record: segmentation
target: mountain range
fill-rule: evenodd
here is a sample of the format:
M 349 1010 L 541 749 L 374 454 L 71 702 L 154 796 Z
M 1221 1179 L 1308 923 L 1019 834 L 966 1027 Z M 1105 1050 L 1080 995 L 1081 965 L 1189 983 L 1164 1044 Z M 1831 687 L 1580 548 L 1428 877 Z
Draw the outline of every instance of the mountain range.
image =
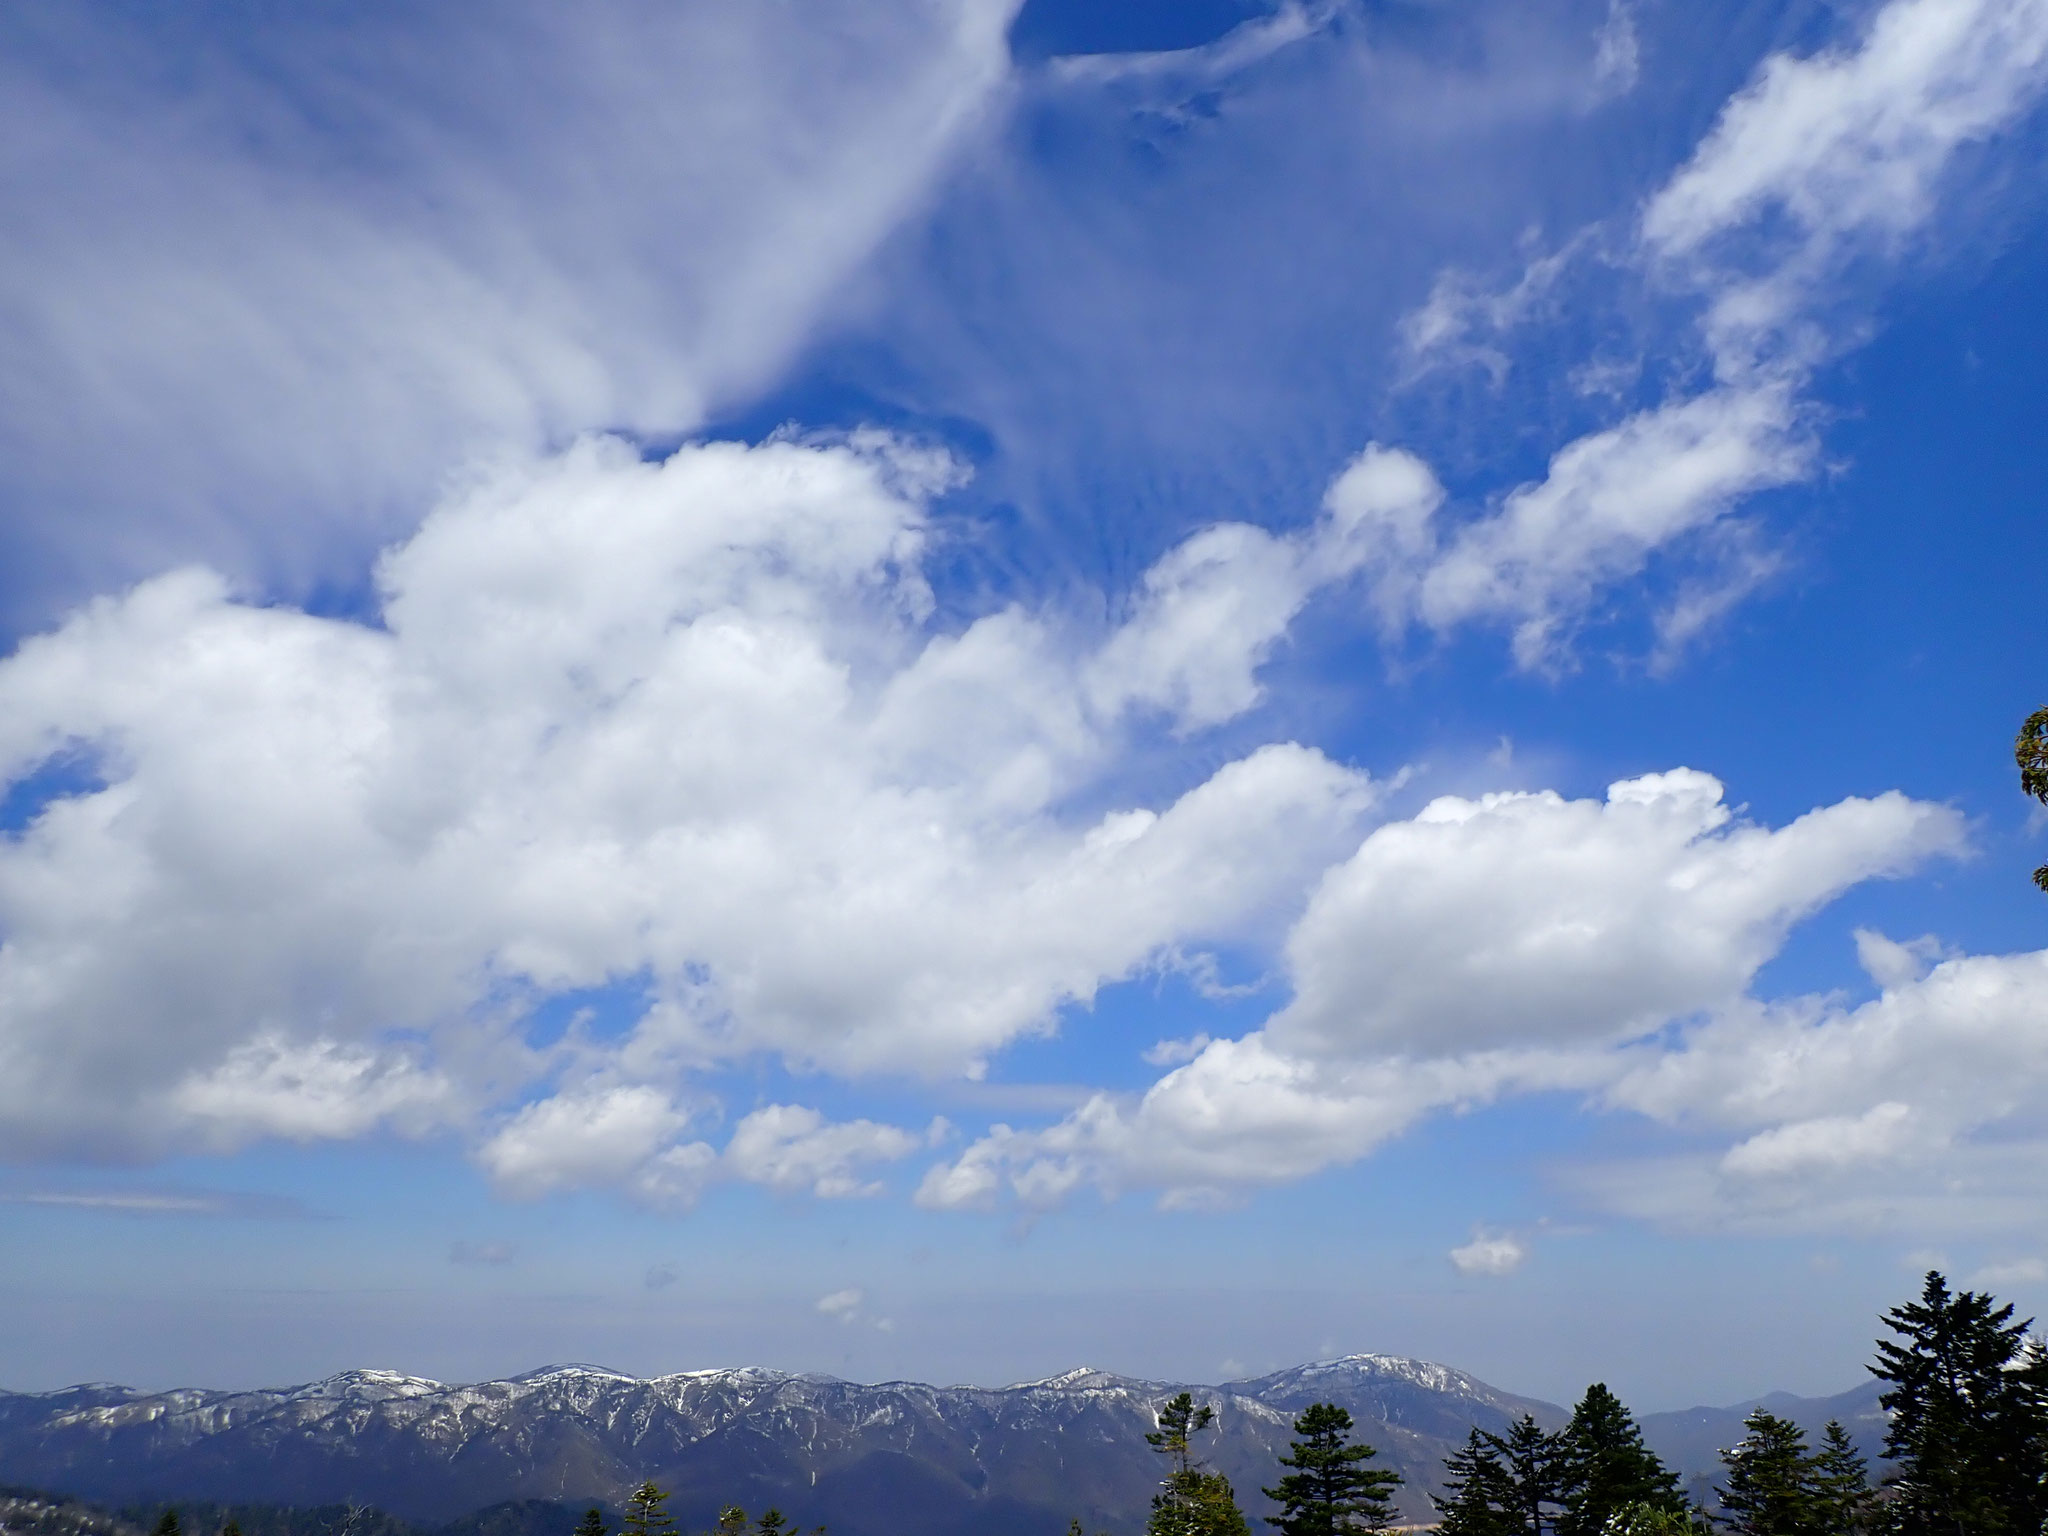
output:
M 672 1492 L 671 1508 L 685 1532 L 707 1528 L 721 1505 L 776 1506 L 806 1527 L 825 1523 L 836 1536 L 1060 1536 L 1072 1518 L 1118 1536 L 1141 1529 L 1161 1468 L 1146 1439 L 1156 1407 L 1181 1389 L 1217 1406 L 1216 1426 L 1202 1436 L 1202 1455 L 1230 1478 L 1256 1529 L 1295 1415 L 1316 1400 L 1342 1404 L 1385 1463 L 1404 1475 L 1403 1518 L 1427 1522 L 1444 1460 L 1474 1426 L 1498 1431 L 1526 1412 L 1550 1429 L 1566 1422 L 1563 1407 L 1501 1391 L 1461 1371 L 1424 1361 L 1365 1353 L 1214 1386 L 1136 1380 L 1086 1368 L 1003 1388 L 855 1382 L 749 1368 L 696 1371 L 645 1379 L 591 1366 L 560 1365 L 504 1380 L 457 1386 L 386 1371 L 350 1371 L 307 1386 L 262 1391 L 178 1390 L 151 1394 L 101 1383 L 42 1393 L 0 1393 L 0 1480 L 107 1502 L 194 1501 L 305 1506 L 361 1502 L 414 1522 L 442 1522 L 512 1500 L 617 1506 L 630 1488 L 649 1477 Z M 1752 1404 L 1644 1416 L 1646 1439 L 1701 1489 Z M 1873 1454 L 1883 1433 L 1874 1384 L 1831 1399 L 1763 1399 L 1813 1432 L 1838 1416 Z

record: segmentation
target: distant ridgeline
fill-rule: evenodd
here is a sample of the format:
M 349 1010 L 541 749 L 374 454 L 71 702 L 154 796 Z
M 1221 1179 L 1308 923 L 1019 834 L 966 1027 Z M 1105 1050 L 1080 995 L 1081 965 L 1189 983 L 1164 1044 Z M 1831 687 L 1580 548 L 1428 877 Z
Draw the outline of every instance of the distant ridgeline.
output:
M 183 1518 L 183 1536 L 216 1536 L 232 1518 L 242 1536 L 572 1536 L 592 1504 L 607 1533 L 736 1531 L 737 1509 L 778 1513 L 769 1530 L 829 1528 L 833 1536 L 1061 1536 L 1073 1522 L 1118 1536 L 1229 1536 L 1278 1514 L 1283 1536 L 1324 1532 L 1331 1498 L 1352 1498 L 1363 1515 L 1491 1536 L 1510 1507 L 1536 1507 L 1561 1536 L 1593 1536 L 1625 1502 L 1646 1534 L 1692 1503 L 1734 1517 L 1737 1532 L 1775 1532 L 1773 1510 L 1832 1498 L 1852 1509 L 1862 1466 L 1892 1453 L 1897 1485 L 1884 1496 L 1901 1513 L 1980 1496 L 2033 1515 L 2033 1525 L 1950 1525 L 1961 1532 L 2039 1531 L 2048 1512 L 2048 1370 L 2008 1309 L 1930 1276 L 1919 1301 L 1888 1313 L 1875 1382 L 1830 1400 L 1788 1398 L 1635 1418 L 1601 1386 L 1570 1412 L 1426 1362 L 1363 1354 L 1206 1389 L 1084 1371 L 1002 1389 L 848 1382 L 743 1368 L 642 1379 L 574 1365 L 466 1387 L 371 1371 L 284 1391 L 139 1393 L 105 1385 L 0 1397 L 0 1480 L 97 1501 L 120 1516 L 45 1497 L 0 1504 L 0 1533 L 40 1536 L 151 1536 L 168 1504 Z M 1954 1403 L 1934 1359 L 1998 1361 Z M 635 1493 L 654 1496 L 655 1525 L 633 1517 Z

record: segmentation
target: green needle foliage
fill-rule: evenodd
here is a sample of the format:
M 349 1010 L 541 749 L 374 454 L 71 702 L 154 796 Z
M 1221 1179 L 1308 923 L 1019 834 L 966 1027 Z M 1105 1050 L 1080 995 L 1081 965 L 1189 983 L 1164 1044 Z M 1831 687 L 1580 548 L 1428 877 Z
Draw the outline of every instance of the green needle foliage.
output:
M 1722 1455 L 1727 1467 L 1727 1483 L 1718 1493 L 1725 1523 L 1734 1536 L 1822 1536 L 1813 1458 L 1809 1455 L 1803 1432 L 1793 1423 L 1759 1408 L 1745 1419 L 1746 1438 Z
M 1555 1525 L 1558 1536 L 1602 1536 L 1615 1514 L 1637 1503 L 1685 1517 L 1691 1507 L 1679 1489 L 1678 1480 L 1647 1447 L 1630 1412 L 1603 1383 L 1589 1387 L 1561 1438 L 1559 1457 L 1564 1508 Z
M 1878 1510 L 1869 1480 L 1867 1464 L 1840 1422 L 1831 1420 L 1824 1426 L 1822 1448 L 1813 1456 L 1812 1479 L 1820 1528 L 1831 1536 L 1857 1536 L 1877 1530 Z
M 1464 1449 L 1446 1460 L 1448 1499 L 1436 1498 L 1444 1536 L 1543 1536 L 1556 1530 L 1568 1493 L 1564 1435 L 1544 1432 L 1526 1413 L 1504 1436 L 1473 1428 Z
M 749 1519 L 743 1508 L 737 1505 L 728 1505 L 720 1509 L 712 1536 L 745 1536 Z
M 1603 1536 L 1704 1536 L 1704 1530 L 1691 1516 L 1648 1503 L 1637 1502 L 1625 1506 L 1610 1517 Z
M 595 1506 L 587 1510 L 574 1531 L 574 1536 L 608 1536 L 608 1530 L 601 1510 Z
M 645 1481 L 629 1495 L 622 1518 L 621 1536 L 670 1536 L 675 1527 L 675 1519 L 664 1508 L 669 1495 L 650 1481 Z
M 1431 1496 L 1440 1517 L 1439 1536 L 1510 1536 L 1532 1528 L 1518 1522 L 1515 1511 L 1519 1502 L 1519 1490 L 1502 1460 L 1498 1438 L 1473 1427 L 1462 1450 L 1445 1459 L 1447 1497 Z
M 1889 1414 L 1885 1452 L 1897 1464 L 1887 1513 L 1898 1536 L 2039 1536 L 2048 1513 L 2048 1363 L 2028 1336 L 2029 1322 L 2012 1322 L 2012 1306 L 1999 1307 L 1987 1293 L 1951 1293 L 1942 1274 L 1929 1272 L 1919 1301 L 1889 1310 L 1883 1321 L 1898 1339 L 1880 1341 L 1873 1374 L 1892 1385 L 1879 1399 Z
M 183 1536 L 179 1517 L 174 1509 L 166 1509 L 158 1521 L 154 1529 L 154 1536 Z
M 1348 1440 L 1354 1423 L 1346 1409 L 1331 1403 L 1313 1404 L 1295 1420 L 1291 1454 L 1280 1457 L 1280 1465 L 1296 1470 L 1262 1492 L 1282 1506 L 1282 1515 L 1266 1519 L 1286 1536 L 1339 1536 L 1343 1533 L 1386 1531 L 1393 1520 L 1391 1494 L 1403 1481 L 1397 1472 L 1365 1466 L 1377 1453 L 1372 1446 Z
M 1213 1405 L 1194 1405 L 1191 1394 L 1182 1392 L 1161 1407 L 1157 1415 L 1158 1429 L 1145 1437 L 1156 1452 L 1169 1458 L 1169 1470 L 1153 1500 L 1146 1536 L 1251 1536 L 1227 1477 L 1205 1471 L 1192 1452 L 1192 1438 L 1214 1421 Z

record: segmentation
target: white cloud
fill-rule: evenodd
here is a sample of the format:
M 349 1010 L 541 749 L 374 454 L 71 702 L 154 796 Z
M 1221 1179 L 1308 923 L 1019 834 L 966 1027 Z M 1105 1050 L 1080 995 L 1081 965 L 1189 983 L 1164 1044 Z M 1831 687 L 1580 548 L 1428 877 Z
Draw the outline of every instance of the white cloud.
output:
M 1528 793 L 1438 799 L 1413 818 L 1374 830 L 1351 859 L 1327 873 L 1286 945 L 1296 995 L 1266 1027 L 1277 1049 L 1304 1055 L 1447 1055 L 1473 1050 L 1611 1040 L 1734 1001 L 1793 924 L 1859 881 L 1905 870 L 1963 845 L 1962 821 L 1953 811 L 1893 794 L 1820 808 L 1775 831 L 1736 819 L 1715 778 L 1682 769 L 1614 784 L 1602 802 Z
M 1241 715 L 1260 700 L 1256 671 L 1315 592 L 1372 564 L 1403 557 L 1444 495 L 1428 468 L 1411 454 L 1374 445 L 1362 452 L 1331 485 L 1314 524 L 1297 534 L 1281 537 L 1245 524 L 1222 524 L 1197 533 L 1172 550 L 1147 572 L 1132 615 L 1088 665 L 1089 700 L 1098 711 L 1114 714 L 1134 704 L 1163 710 L 1187 731 Z
M 1166 1067 L 1179 1065 L 1197 1058 L 1211 1042 L 1211 1037 L 1204 1032 L 1184 1039 L 1161 1040 L 1141 1053 L 1141 1059 L 1149 1065 Z
M 807 1191 L 822 1199 L 880 1194 L 882 1185 L 861 1179 L 857 1170 L 864 1164 L 897 1161 L 924 1145 L 924 1139 L 895 1127 L 864 1120 L 830 1124 L 814 1109 L 778 1104 L 748 1114 L 735 1129 L 723 1157 L 731 1175 L 781 1191 Z
M 2048 1262 L 2038 1258 L 2032 1258 L 1998 1263 L 1982 1267 L 1973 1276 L 1969 1284 L 1979 1287 L 2039 1284 L 2048 1280 Z
M 552 1097 L 522 1108 L 479 1148 L 479 1159 L 494 1178 L 508 1192 L 531 1197 L 559 1189 L 620 1183 L 656 1158 L 689 1121 L 661 1090 L 640 1084 Z
M 402 1052 L 381 1052 L 324 1039 L 295 1043 L 267 1034 L 232 1049 L 216 1069 L 187 1076 L 172 1089 L 169 1098 L 178 1111 L 207 1128 L 212 1139 L 224 1144 L 265 1136 L 302 1140 L 352 1138 L 385 1123 L 415 1134 L 445 1121 L 459 1099 L 454 1085 L 441 1073 L 422 1068 Z
M 94 604 L 0 663 L 0 778 L 14 782 L 57 754 L 85 754 L 107 782 L 53 801 L 0 849 L 0 1137 L 14 1150 L 158 1150 L 175 1137 L 352 1136 L 375 1126 L 487 1125 L 480 1157 L 507 1188 L 530 1193 L 624 1179 L 646 1199 L 683 1204 L 715 1170 L 710 1148 L 674 1140 L 691 1074 L 759 1051 L 835 1072 L 978 1073 L 989 1054 L 1163 955 L 1275 935 L 1317 872 L 1348 845 L 1375 792 L 1364 776 L 1292 743 L 1251 751 L 1174 798 L 1073 818 L 1059 808 L 1118 764 L 1137 711 L 1157 702 L 1185 730 L 1254 701 L 1258 659 L 1310 592 L 1355 568 L 1342 507 L 1286 541 L 1223 528 L 1197 538 L 1223 557 L 1171 555 L 1124 627 L 1099 637 L 1014 606 L 953 633 L 933 633 L 922 574 L 926 500 L 956 473 L 945 459 L 872 436 L 841 444 L 696 445 L 656 464 L 607 439 L 500 471 L 461 490 L 380 564 L 380 627 L 237 601 L 218 576 L 181 570 Z M 550 993 L 642 977 L 653 1005 L 624 1040 L 529 1044 L 524 1019 Z M 752 1125 L 735 1154 L 769 1182 L 862 1183 L 824 1142 L 780 1139 Z M 1240 578 L 1267 616 L 1219 640 L 1163 617 L 1194 568 L 1219 601 Z M 902 1132 L 832 1129 L 855 1162 Z M 1290 573 L 1275 595 L 1259 539 Z
M 1158 1189 L 1166 1206 L 1211 1204 L 1253 1185 L 1290 1180 L 1360 1157 L 1433 1111 L 1485 1103 L 1506 1093 L 1562 1090 L 1595 1095 L 1665 1059 L 1645 1039 L 1695 1015 L 1722 1018 L 1747 1007 L 1746 988 L 1795 922 L 1854 885 L 1963 848 L 1961 820 L 1950 810 L 1892 795 L 1823 807 L 1775 831 L 1737 820 L 1709 775 L 1679 769 L 1615 784 L 1604 801 L 1567 801 L 1551 793 L 1446 799 L 1370 833 L 1353 858 L 1329 871 L 1286 943 L 1295 996 L 1259 1030 L 1239 1040 L 1216 1040 L 1135 1098 L 1099 1093 L 1060 1123 L 1034 1131 L 1001 1126 L 925 1176 L 916 1198 L 930 1208 L 1055 1205 L 1080 1187 Z M 1657 1113 L 1639 1093 L 1626 1106 Z
M 2048 55 L 2048 7 L 2036 0 L 1896 0 L 1876 13 L 1858 46 L 1801 58 L 1777 54 L 1765 62 L 1753 83 L 1733 99 L 1687 165 L 1649 201 L 1642 218 L 1643 236 L 1661 256 L 1686 255 L 1775 208 L 1807 230 L 1833 240 L 1861 228 L 1903 233 L 1932 216 L 1936 185 L 1958 147 L 2002 130 L 2039 92 Z
M 1888 1100 L 1859 1115 L 1823 1116 L 1775 1127 L 1734 1146 L 1720 1160 L 1725 1172 L 1746 1178 L 1779 1178 L 1883 1163 L 1896 1157 L 1912 1144 L 1915 1116 L 1910 1106 Z
M 855 1287 L 832 1292 L 820 1298 L 816 1304 L 816 1310 L 825 1315 L 846 1322 L 853 1321 L 864 1301 L 864 1293 Z
M 1589 248 L 1704 297 L 1703 337 L 1713 382 L 1574 440 L 1554 454 L 1544 478 L 1509 490 L 1491 509 L 1459 527 L 1422 529 L 1380 572 L 1375 591 L 1390 627 L 1420 624 L 1440 633 L 1476 621 L 1507 625 L 1519 667 L 1553 669 L 1570 658 L 1574 631 L 1608 593 L 1672 551 L 1726 555 L 1728 516 L 1746 497 L 1809 478 L 1820 461 L 1803 396 L 1813 368 L 1832 348 L 1814 314 L 1859 241 L 1891 245 L 1932 218 L 1942 176 L 1963 146 L 2009 128 L 2048 83 L 2048 4 L 2041 0 L 1895 0 L 1876 14 L 1859 45 L 1806 58 L 1773 55 L 1687 162 L 1649 201 L 1624 248 L 1590 229 L 1534 262 L 1506 292 L 1488 296 L 1461 274 L 1444 273 L 1403 331 L 1420 362 L 1475 361 L 1502 375 L 1509 359 L 1498 343 L 1475 338 L 1521 323 Z M 1689 580 L 1656 623 L 1660 667 L 1755 588 L 1776 564 L 1752 539 L 1736 537 L 1737 558 L 1706 580 Z
M 2048 1135 L 2038 1111 L 2048 1080 L 2048 953 L 1948 958 L 1923 975 L 1895 976 L 1879 997 L 1852 1008 L 1831 997 L 1743 1003 L 1696 1027 L 1674 1048 L 1633 1052 L 1600 1099 L 1704 1136 L 1732 1133 L 1740 1139 L 1720 1153 L 1583 1172 L 1587 1186 L 1619 1211 L 1684 1224 L 1758 1224 L 1882 1231 L 1909 1218 L 1926 1230 L 1981 1231 L 2033 1220 L 2038 1211 L 2038 1167 Z
M 823 1 L 798 15 L 773 7 L 507 6 L 486 19 L 454 7 L 358 16 L 342 49 L 292 8 L 253 22 L 221 10 L 138 31 L 79 7 L 15 40 L 0 63 L 0 134 L 12 147 L 4 217 L 15 235 L 0 258 L 0 454 L 10 499 L 50 508 L 39 553 L 65 574 L 125 580 L 170 558 L 204 558 L 298 581 L 368 551 L 469 455 L 505 444 L 537 448 L 595 429 L 684 432 L 738 392 L 759 387 L 804 339 L 845 277 L 921 199 L 1007 79 L 1006 28 L 1015 0 Z M 236 30 L 234 49 L 211 46 L 218 27 Z
M 1477 1231 L 1470 1242 L 1450 1250 L 1447 1258 L 1461 1274 L 1498 1277 L 1512 1273 L 1522 1265 L 1528 1256 L 1527 1244 L 1512 1234 Z

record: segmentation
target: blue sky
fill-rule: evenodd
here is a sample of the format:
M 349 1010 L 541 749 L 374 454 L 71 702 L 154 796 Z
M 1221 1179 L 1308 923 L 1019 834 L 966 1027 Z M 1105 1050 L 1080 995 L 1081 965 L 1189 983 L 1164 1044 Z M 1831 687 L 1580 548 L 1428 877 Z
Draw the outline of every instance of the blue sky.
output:
M 1357 1349 L 1426 1355 L 1555 1399 L 1603 1377 L 1645 1409 L 1853 1383 L 1879 1311 L 1932 1262 L 2032 1309 L 2048 1307 L 2040 1104 L 2048 1070 L 2040 835 L 2008 750 L 2040 691 L 2048 19 L 2040 0 L 1891 0 L 1878 4 L 1085 4 L 869 3 L 804 8 L 521 7 L 79 7 L 0 20 L 9 248 L 0 255 L 0 827 L 0 1383 L 260 1384 L 375 1364 L 460 1380 L 580 1357 L 643 1373 L 724 1363 L 990 1383 L 1091 1365 L 1207 1381 Z

